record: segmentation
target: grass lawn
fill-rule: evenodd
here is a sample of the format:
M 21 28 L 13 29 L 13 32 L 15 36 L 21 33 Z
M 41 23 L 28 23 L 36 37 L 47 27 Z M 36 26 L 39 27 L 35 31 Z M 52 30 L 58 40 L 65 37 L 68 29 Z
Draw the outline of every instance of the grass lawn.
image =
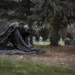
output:
M 43 41 L 41 44 L 39 41 L 35 41 L 37 42 L 32 43 L 37 46 L 38 45 L 43 46 L 47 46 L 51 43 L 49 42 Z
M 18 60 L 5 60 L 7 59 L 3 60 L 5 59 L 0 59 L 0 75 L 75 75 L 75 70 L 63 68 L 62 67 L 58 67 L 49 65 L 46 65 L 39 63 L 28 60 L 29 61 L 25 60 L 27 61 L 22 60 L 24 61 Z
M 50 42 L 44 41 L 41 43 L 38 41 L 37 41 L 33 43 L 34 45 L 39 46 L 46 46 L 50 45 Z M 66 45 L 65 44 L 65 42 L 63 41 L 59 41 L 58 44 L 62 46 Z

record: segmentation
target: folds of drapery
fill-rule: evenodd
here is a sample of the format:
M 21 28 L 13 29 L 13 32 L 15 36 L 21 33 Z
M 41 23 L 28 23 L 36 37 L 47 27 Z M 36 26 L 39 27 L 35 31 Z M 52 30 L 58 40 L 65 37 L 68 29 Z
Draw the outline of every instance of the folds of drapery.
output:
M 25 42 L 20 33 L 18 29 L 17 28 L 15 32 L 14 33 L 14 37 L 13 35 L 14 40 L 13 38 L 15 46 L 19 49 L 24 51 L 24 50 L 28 52 L 29 51 L 31 50 L 29 46 L 28 48 L 28 46 Z M 16 37 L 16 35 L 17 35 L 17 36 Z
M 10 25 L 12 26 L 8 26 L 5 30 L 6 31 L 3 31 L 0 35 L 0 46 L 4 47 L 3 46 L 5 47 L 8 41 L 10 41 L 14 46 L 15 47 L 20 50 L 26 51 L 30 51 L 30 49 L 26 43 L 25 42 L 23 38 L 20 33 L 19 29 L 20 28 L 14 25 Z
M 3 31 L 0 35 L 0 45 L 4 45 L 8 42 L 9 38 L 14 31 L 15 31 L 17 27 L 13 26 L 10 26 L 6 28 L 5 31 Z
M 25 33 L 26 34 L 26 36 L 25 35 L 23 36 L 21 35 L 22 32 L 20 31 L 20 28 L 19 25 L 16 25 L 16 24 L 10 25 L 2 33 L 0 33 L 0 49 L 4 48 L 3 49 L 8 49 L 6 48 L 8 43 L 8 42 L 11 42 L 13 44 L 14 49 L 17 49 L 25 52 L 35 52 L 35 53 L 43 53 L 44 51 L 40 49 L 37 48 L 34 48 L 34 47 L 29 47 L 26 42 L 25 42 L 24 37 L 26 38 L 29 34 L 27 32 Z M 26 33 L 27 33 L 27 34 Z

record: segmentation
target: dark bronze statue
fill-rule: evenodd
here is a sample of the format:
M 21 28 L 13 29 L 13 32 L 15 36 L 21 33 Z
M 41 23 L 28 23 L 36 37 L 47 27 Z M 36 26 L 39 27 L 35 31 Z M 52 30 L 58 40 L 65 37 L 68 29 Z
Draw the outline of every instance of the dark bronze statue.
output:
M 16 22 L 11 24 L 7 27 L 6 27 L 4 31 L 0 33 L 0 49 L 8 49 L 12 48 L 21 50 L 25 52 L 32 52 L 39 53 L 43 53 L 44 51 L 38 48 L 30 47 L 29 47 L 25 41 L 28 36 L 31 35 L 31 31 L 30 33 L 28 25 L 23 25 L 25 24 L 21 23 Z

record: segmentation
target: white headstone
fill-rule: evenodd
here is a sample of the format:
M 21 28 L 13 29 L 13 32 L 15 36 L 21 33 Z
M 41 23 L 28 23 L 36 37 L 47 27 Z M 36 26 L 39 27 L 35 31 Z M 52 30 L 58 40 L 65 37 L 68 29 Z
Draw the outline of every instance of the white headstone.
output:
M 45 41 L 50 42 L 50 40 L 48 39 Z
M 39 40 L 40 44 L 43 45 L 43 39 L 40 35 Z
M 63 40 L 61 37 L 60 39 L 61 43 Z

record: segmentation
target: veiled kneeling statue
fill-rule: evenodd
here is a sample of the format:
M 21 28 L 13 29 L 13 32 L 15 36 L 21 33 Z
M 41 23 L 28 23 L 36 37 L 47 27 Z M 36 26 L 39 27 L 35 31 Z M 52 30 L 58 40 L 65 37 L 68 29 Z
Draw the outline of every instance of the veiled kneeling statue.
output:
M 26 42 L 25 41 L 28 36 L 31 35 L 31 31 L 30 33 L 28 25 L 26 25 L 22 23 L 14 22 L 16 23 L 13 23 L 6 27 L 4 31 L 0 33 L 0 49 L 10 49 L 11 48 L 20 50 L 26 52 L 30 52 L 39 53 L 43 53 L 44 51 L 42 49 L 28 46 Z

